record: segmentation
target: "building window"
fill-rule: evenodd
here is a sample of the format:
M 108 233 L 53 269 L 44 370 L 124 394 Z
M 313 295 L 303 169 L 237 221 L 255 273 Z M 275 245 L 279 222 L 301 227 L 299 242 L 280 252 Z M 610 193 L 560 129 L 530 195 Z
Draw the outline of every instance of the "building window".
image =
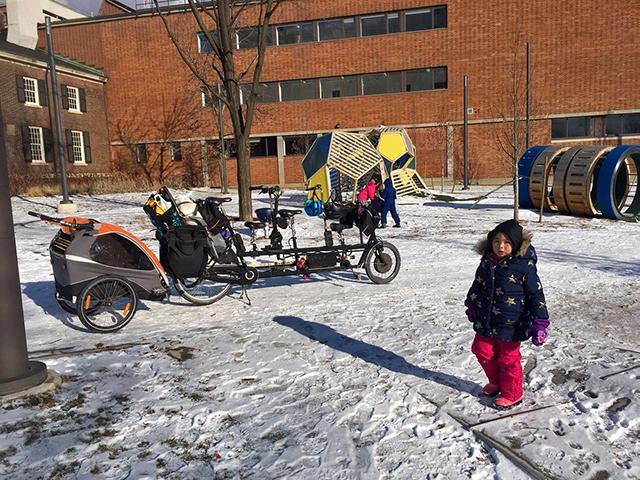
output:
M 201 88 L 201 107 L 210 107 L 214 105 L 215 100 L 213 96 L 205 87 Z
M 138 163 L 145 164 L 147 163 L 148 154 L 147 153 L 147 148 L 146 144 L 138 144 L 136 147 L 136 159 Z
M 259 32 L 259 27 L 250 27 L 236 30 L 236 38 L 237 48 L 241 49 L 248 48 L 257 48 L 258 44 Z M 266 33 L 265 40 L 267 46 L 272 44 L 271 32 L 269 29 Z
M 182 160 L 181 144 L 178 142 L 171 142 L 170 147 L 171 157 L 171 161 L 174 162 L 178 162 Z
M 447 25 L 447 13 L 446 6 L 431 8 L 424 9 L 412 10 L 405 12 L 405 23 L 407 32 L 425 30 L 436 28 L 445 28 Z
M 277 156 L 277 144 L 276 137 L 259 137 L 257 138 L 252 138 L 249 140 L 250 150 L 250 156 L 254 157 Z
M 272 82 L 268 83 L 262 83 L 258 85 L 256 92 L 257 93 L 256 102 L 261 103 L 271 103 L 279 101 L 278 82 Z M 244 84 L 246 85 L 241 85 L 240 91 L 241 95 L 241 103 L 246 103 L 251 90 L 251 85 Z
M 83 132 L 79 131 L 71 130 L 72 142 L 72 159 L 74 163 L 85 163 L 84 146 Z
M 342 18 L 319 21 L 318 24 L 318 37 L 320 41 L 331 40 L 355 37 L 356 35 L 355 24 L 355 20 L 352 16 L 348 18 Z
M 283 137 L 284 143 L 285 151 L 284 155 L 303 155 L 307 153 L 307 152 L 313 144 L 317 137 L 316 135 L 311 134 L 307 135 L 287 136 Z
M 29 133 L 29 137 L 31 158 L 32 163 L 45 163 L 45 155 L 43 135 L 43 131 L 41 127 L 36 127 L 28 126 Z
M 367 95 L 402 92 L 401 77 L 401 72 L 386 72 L 384 73 L 367 74 L 362 76 L 362 81 L 363 95 Z
M 394 13 L 370 15 L 360 17 L 361 33 L 362 37 L 391 33 L 395 33 L 400 31 L 399 13 Z
M 593 135 L 592 125 L 592 121 L 591 117 L 568 117 L 564 118 L 558 118 L 552 119 L 552 138 L 570 138 L 589 137 Z
M 633 114 L 607 115 L 605 121 L 605 136 L 619 136 L 627 134 L 640 134 L 640 114 L 636 113 Z
M 280 95 L 281 101 L 303 100 L 316 98 L 316 89 L 315 80 L 310 79 L 306 80 L 298 80 L 284 81 L 280 82 Z
M 410 70 L 405 72 L 405 91 L 409 92 L 416 91 L 439 89 L 447 89 L 447 71 L 446 67 L 436 67 L 438 68 L 433 68 Z
M 68 100 L 69 111 L 80 112 L 80 105 L 79 92 L 78 88 L 67 86 L 67 90 Z
M 345 77 L 338 77 L 320 78 L 320 98 L 332 98 L 358 95 L 358 76 L 347 76 Z
M 295 44 L 300 43 L 310 42 L 314 40 L 313 31 L 313 26 L 312 22 L 305 22 L 305 23 L 276 26 L 276 41 L 277 45 Z
M 198 52 L 201 53 L 209 53 L 212 51 L 212 47 L 204 32 L 198 32 L 197 36 L 198 48 Z
M 25 103 L 29 105 L 40 105 L 38 88 L 38 84 L 37 80 L 29 77 L 24 77 L 24 87 Z

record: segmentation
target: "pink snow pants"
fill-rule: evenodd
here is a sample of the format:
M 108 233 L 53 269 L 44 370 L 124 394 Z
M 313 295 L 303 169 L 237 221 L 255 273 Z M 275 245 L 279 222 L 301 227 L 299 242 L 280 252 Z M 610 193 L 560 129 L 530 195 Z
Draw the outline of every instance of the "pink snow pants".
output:
M 523 392 L 523 378 L 521 362 L 520 342 L 511 342 L 493 337 L 487 337 L 476 334 L 472 346 L 471 350 L 476 356 L 479 362 L 488 378 L 489 383 L 499 385 L 501 396 L 509 400 L 516 401 L 522 398 Z

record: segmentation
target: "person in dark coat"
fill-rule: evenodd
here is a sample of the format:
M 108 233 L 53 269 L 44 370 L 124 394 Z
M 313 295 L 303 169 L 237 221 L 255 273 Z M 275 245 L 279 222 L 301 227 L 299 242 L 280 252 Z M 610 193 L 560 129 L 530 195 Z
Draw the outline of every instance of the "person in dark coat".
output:
M 395 223 L 394 227 L 400 227 L 400 218 L 396 209 L 396 204 L 397 192 L 390 177 L 384 180 L 384 188 L 381 193 L 381 196 L 383 200 L 381 211 L 381 218 L 382 228 L 386 228 L 387 222 L 387 214 L 390 213 Z
M 494 403 L 497 408 L 509 408 L 521 402 L 523 384 L 520 347 L 521 342 L 531 337 L 536 346 L 542 345 L 548 334 L 549 318 L 542 286 L 536 270 L 537 256 L 531 241 L 532 235 L 526 231 L 514 220 L 509 220 L 498 225 L 476 246 L 476 250 L 482 257 L 473 282 L 465 301 L 466 313 L 476 333 L 472 346 L 472 350 L 486 374 L 489 382 L 482 390 L 483 394 L 491 396 L 501 393 Z

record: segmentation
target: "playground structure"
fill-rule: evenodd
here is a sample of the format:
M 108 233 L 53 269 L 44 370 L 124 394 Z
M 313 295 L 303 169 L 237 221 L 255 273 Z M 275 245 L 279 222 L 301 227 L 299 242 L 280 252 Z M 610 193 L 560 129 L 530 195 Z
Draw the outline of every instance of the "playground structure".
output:
M 597 145 L 599 146 L 535 146 L 530 148 L 523 154 L 518 163 L 519 173 L 519 203 L 522 208 L 541 208 L 542 201 L 546 209 L 571 215 L 592 217 L 599 216 L 620 220 L 635 220 L 640 214 L 640 193 L 638 189 L 638 171 L 640 167 L 640 145 L 621 145 L 616 147 Z
M 399 196 L 416 193 L 427 187 L 416 170 L 415 148 L 405 129 L 388 127 L 379 127 L 366 133 L 334 132 L 318 137 L 302 161 L 302 165 L 306 181 L 309 186 L 320 186 L 314 193 L 318 199 L 325 203 L 331 199 L 339 202 L 345 200 L 355 201 L 357 191 L 370 176 L 377 174 L 383 180 L 391 178 Z M 308 193 L 311 200 L 312 193 Z

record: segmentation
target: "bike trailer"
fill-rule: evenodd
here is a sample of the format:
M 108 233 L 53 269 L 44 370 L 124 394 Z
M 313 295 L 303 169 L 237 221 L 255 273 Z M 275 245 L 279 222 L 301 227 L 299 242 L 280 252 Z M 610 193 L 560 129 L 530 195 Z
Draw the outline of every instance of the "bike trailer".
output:
M 108 275 L 124 278 L 131 284 L 138 296 L 143 299 L 155 300 L 165 296 L 168 287 L 167 278 L 161 265 L 154 253 L 137 237 L 118 226 L 86 219 L 69 217 L 63 220 L 68 224 L 75 224 L 77 228 L 63 226 L 57 233 L 50 244 L 49 251 L 54 274 L 56 293 L 72 303 L 78 297 L 86 285 L 96 278 Z

